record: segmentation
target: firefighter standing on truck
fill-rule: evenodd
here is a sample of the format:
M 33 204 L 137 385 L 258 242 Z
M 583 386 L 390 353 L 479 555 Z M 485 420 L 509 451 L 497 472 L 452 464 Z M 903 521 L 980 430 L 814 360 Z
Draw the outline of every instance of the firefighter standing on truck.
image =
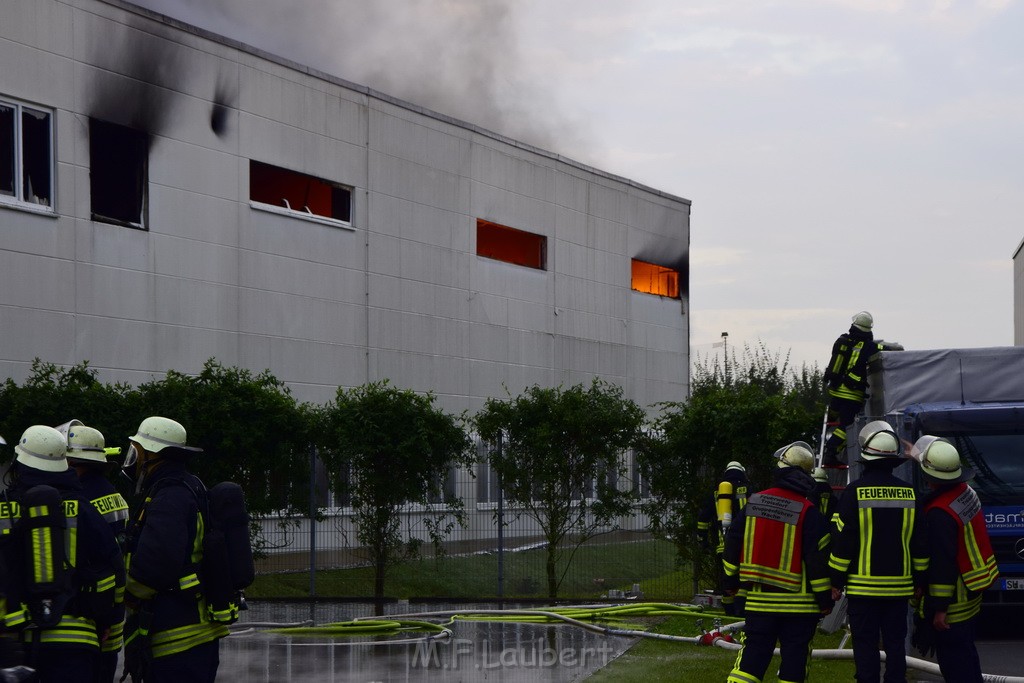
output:
M 861 682 L 903 683 L 906 678 L 906 646 L 908 605 L 927 565 L 926 552 L 914 488 L 891 471 L 904 462 L 898 437 L 888 422 L 877 420 L 864 425 L 858 436 L 864 473 L 844 490 L 837 506 L 838 523 L 829 561 L 834 598 L 838 600 L 840 589 L 845 585 L 857 680 Z M 881 662 L 878 646 L 880 639 L 886 655 L 884 680 L 880 676 Z
M 37 424 L 26 429 L 17 445 L 6 509 L 19 512 L 12 528 L 3 530 L 11 533 L 15 542 L 4 547 L 8 571 L 12 574 L 7 593 L 6 627 L 20 630 L 30 666 L 36 670 L 41 682 L 95 682 L 101 641 L 115 620 L 116 596 L 123 592 L 125 578 L 122 554 L 108 525 L 84 496 L 76 474 L 68 469 L 65 437 L 54 428 Z
M 923 504 L 929 556 L 927 570 L 926 590 L 919 611 L 924 623 L 918 623 L 914 642 L 926 653 L 933 645 L 944 680 L 960 683 L 979 683 L 983 680 L 979 656 L 974 642 L 977 618 L 981 608 L 982 592 L 996 581 L 998 570 L 978 496 L 967 483 L 975 473 L 962 465 L 959 454 L 953 444 L 935 436 L 923 436 L 914 444 L 914 452 L 919 460 L 921 471 L 931 490 Z
M 200 481 L 186 469 L 186 458 L 203 449 L 186 446 L 186 431 L 182 425 L 168 418 L 155 416 L 145 419 L 130 440 L 131 446 L 124 462 L 125 470 L 134 476 L 144 499 L 139 510 L 134 513 L 129 527 L 126 558 L 128 575 L 126 602 L 129 610 L 125 631 L 125 667 L 136 683 L 140 678 L 147 683 L 213 683 L 219 664 L 219 639 L 229 634 L 227 626 L 211 620 L 198 574 L 203 550 L 204 522 L 195 490 L 205 491 Z
M 812 638 L 819 619 L 831 611 L 833 603 L 828 576 L 827 555 L 829 535 L 826 521 L 806 497 L 815 487 L 810 475 L 815 457 L 805 442 L 795 442 L 776 451 L 777 467 L 773 487 L 750 496 L 744 510 L 739 512 L 726 538 L 725 559 L 727 589 L 735 593 L 741 585 L 747 585 L 745 643 L 727 683 L 760 683 L 771 661 L 777 641 L 780 649 L 781 661 L 778 677 L 779 683 L 799 683 L 806 679 Z
M 824 467 L 844 467 L 845 464 L 839 456 L 846 448 L 847 437 L 846 430 L 852 423 L 866 400 L 868 384 L 867 378 L 868 364 L 875 355 L 883 349 L 883 345 L 874 341 L 872 330 L 873 318 L 869 312 L 861 311 L 853 316 L 849 331 L 839 336 L 834 343 L 829 361 L 823 377 L 829 397 L 828 420 L 834 427 L 824 445 L 822 463 Z
M 128 504 L 107 477 L 110 464 L 103 434 L 94 428 L 86 426 L 78 420 L 72 420 L 56 428 L 67 437 L 67 462 L 76 472 L 82 487 L 85 498 L 89 500 L 107 523 L 117 540 L 119 547 L 123 552 L 127 520 L 129 515 Z M 101 646 L 100 671 L 96 681 L 103 682 L 113 681 L 116 674 L 120 650 L 123 646 L 124 611 L 123 590 L 117 597 L 116 618 Z M 120 452 L 120 448 L 110 449 L 114 455 Z

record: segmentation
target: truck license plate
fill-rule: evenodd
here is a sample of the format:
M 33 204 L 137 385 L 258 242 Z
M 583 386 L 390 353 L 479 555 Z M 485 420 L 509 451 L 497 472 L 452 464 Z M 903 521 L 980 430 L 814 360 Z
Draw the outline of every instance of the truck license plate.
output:
M 1024 579 L 1003 579 L 1003 590 L 1024 590 Z

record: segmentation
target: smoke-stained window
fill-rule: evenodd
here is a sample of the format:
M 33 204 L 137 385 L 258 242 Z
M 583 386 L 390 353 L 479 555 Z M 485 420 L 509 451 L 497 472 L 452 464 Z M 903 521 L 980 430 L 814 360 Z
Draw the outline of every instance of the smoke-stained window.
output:
M 16 102 L 0 99 L 0 202 L 12 204 L 26 204 L 53 209 L 53 113 Z
M 546 270 L 546 237 L 483 220 L 477 219 L 477 254 L 484 257 L 542 270 Z
M 676 299 L 680 299 L 679 272 L 673 269 L 634 259 L 632 259 L 632 277 L 631 286 L 634 291 L 653 294 Z
M 326 218 L 351 224 L 351 189 L 322 179 L 256 161 L 250 161 L 250 201 L 261 208 L 307 216 Z
M 142 131 L 96 119 L 90 119 L 90 182 L 92 219 L 138 229 L 146 229 L 145 217 L 147 200 L 149 136 Z

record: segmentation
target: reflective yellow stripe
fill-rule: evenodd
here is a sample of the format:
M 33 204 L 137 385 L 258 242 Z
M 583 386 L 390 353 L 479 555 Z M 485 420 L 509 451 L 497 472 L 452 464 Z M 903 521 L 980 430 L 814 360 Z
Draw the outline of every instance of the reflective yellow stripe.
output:
M 160 657 L 174 654 L 228 635 L 230 630 L 225 626 L 207 622 L 172 629 L 154 634 L 152 638 L 152 652 L 154 657 Z
M 195 588 L 199 586 L 199 580 L 197 574 L 193 573 L 179 578 L 179 588 L 182 590 L 187 590 Z
M 796 532 L 798 529 L 797 525 L 785 524 L 783 532 L 783 540 L 778 569 L 788 575 L 793 575 L 789 570 L 792 558 Z
M 34 626 L 22 631 L 22 640 L 27 643 L 36 640 L 43 643 L 63 643 L 88 646 L 98 648 L 99 642 L 95 622 L 91 619 L 68 615 L 64 615 L 58 624 L 54 628 L 40 629 Z
M 858 508 L 859 538 L 860 545 L 857 569 L 863 574 L 871 574 L 871 546 L 873 534 L 872 528 L 871 509 L 866 507 Z

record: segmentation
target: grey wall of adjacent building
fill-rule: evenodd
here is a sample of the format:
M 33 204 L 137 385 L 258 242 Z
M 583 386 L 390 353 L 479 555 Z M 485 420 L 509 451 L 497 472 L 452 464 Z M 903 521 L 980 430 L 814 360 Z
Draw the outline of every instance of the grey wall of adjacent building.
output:
M 487 397 L 514 394 L 531 385 L 574 384 L 598 376 L 623 386 L 627 396 L 645 406 L 686 397 L 689 384 L 688 296 L 689 201 L 589 167 L 114 0 L 4 0 L 0 30 L 0 100 L 53 112 L 54 185 L 52 206 L 31 206 L 0 196 L 0 376 L 23 380 L 34 357 L 65 365 L 87 360 L 104 381 L 144 382 L 170 369 L 196 373 L 207 358 L 255 370 L 269 369 L 302 400 L 327 402 L 338 388 L 387 378 L 398 387 L 435 392 L 445 410 L 477 410 Z M 90 117 L 142 129 L 149 142 L 145 231 L 91 219 Z M 250 202 L 250 160 L 314 176 L 352 189 L 350 224 L 267 210 Z M 476 255 L 478 218 L 542 235 L 547 239 L 547 269 L 525 268 Z M 632 291 L 631 258 L 652 255 L 684 273 L 680 300 Z
M 1014 345 L 1024 345 L 1024 240 L 1018 246 L 1013 256 L 1013 305 Z

